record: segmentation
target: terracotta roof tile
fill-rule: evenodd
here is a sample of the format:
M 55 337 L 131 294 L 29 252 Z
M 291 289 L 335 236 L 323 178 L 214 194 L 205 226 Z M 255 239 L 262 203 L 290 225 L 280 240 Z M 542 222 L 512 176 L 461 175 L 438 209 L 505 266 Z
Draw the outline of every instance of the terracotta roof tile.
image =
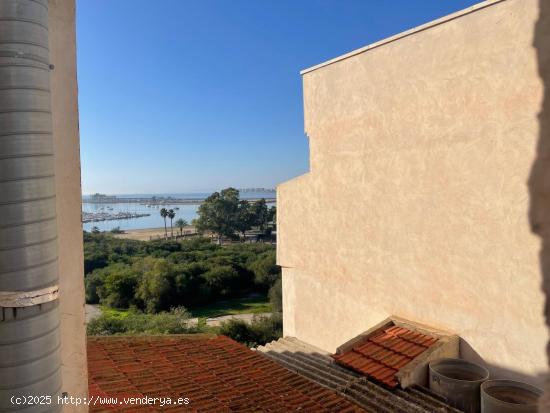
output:
M 150 337 L 144 336 L 88 337 L 89 395 L 96 400 L 96 405 L 90 405 L 90 412 L 187 412 L 293 412 L 364 412 L 361 408 L 337 393 L 308 380 L 280 366 L 269 359 L 224 336 L 166 336 Z M 189 397 L 189 405 L 159 405 L 117 404 L 99 403 L 99 398 L 118 397 L 118 401 L 124 397 L 146 397 Z
M 399 326 L 391 325 L 376 331 L 360 342 L 354 345 L 353 348 L 340 354 L 332 355 L 337 363 L 380 382 L 391 388 L 398 387 L 396 373 L 411 361 L 437 342 L 438 338 L 427 335 Z

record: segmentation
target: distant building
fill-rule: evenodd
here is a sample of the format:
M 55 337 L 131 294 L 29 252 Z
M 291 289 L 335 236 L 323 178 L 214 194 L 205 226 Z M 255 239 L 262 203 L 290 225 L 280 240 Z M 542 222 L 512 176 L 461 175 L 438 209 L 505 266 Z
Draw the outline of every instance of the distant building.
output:
M 276 191 L 275 189 L 271 188 L 241 188 L 240 187 L 239 192 L 244 193 L 251 193 L 249 192 L 258 193 L 275 193 Z
M 90 195 L 90 200 L 96 202 L 109 202 L 117 199 L 115 198 L 117 197 L 98 193 L 94 193 L 96 194 Z

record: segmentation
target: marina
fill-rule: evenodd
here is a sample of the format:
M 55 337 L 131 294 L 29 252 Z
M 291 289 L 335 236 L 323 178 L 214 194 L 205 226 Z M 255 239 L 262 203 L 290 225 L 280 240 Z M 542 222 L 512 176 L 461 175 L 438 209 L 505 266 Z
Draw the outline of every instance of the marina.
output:
M 118 212 L 114 213 L 108 212 L 83 212 L 82 217 L 82 222 L 84 223 L 97 222 L 119 220 L 125 220 L 139 218 L 152 215 L 151 214 L 145 213 Z

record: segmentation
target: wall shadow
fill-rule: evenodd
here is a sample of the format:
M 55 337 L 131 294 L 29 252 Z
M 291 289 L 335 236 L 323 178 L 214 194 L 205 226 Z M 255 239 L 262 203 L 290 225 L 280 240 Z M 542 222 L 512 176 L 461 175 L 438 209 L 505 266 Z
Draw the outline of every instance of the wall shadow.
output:
M 550 0 L 539 0 L 540 13 L 539 18 L 535 27 L 534 44 L 537 54 L 539 72 L 544 88 L 544 99 L 539 116 L 539 137 L 536 155 L 529 180 L 530 205 L 529 218 L 532 231 L 541 238 L 540 262 L 542 277 L 542 289 L 546 296 L 545 310 L 546 323 L 550 327 Z M 547 379 L 545 388 L 546 393 L 540 403 L 539 412 L 550 412 L 550 384 Z M 547 353 L 550 357 L 550 342 L 547 346 Z
M 460 356 L 464 359 L 486 367 L 490 372 L 490 379 L 509 379 L 528 383 L 537 387 L 543 388 L 544 386 L 547 374 L 543 372 L 533 375 L 526 374 L 512 369 L 494 364 L 488 363 L 481 357 L 469 343 L 462 339 L 460 341 Z

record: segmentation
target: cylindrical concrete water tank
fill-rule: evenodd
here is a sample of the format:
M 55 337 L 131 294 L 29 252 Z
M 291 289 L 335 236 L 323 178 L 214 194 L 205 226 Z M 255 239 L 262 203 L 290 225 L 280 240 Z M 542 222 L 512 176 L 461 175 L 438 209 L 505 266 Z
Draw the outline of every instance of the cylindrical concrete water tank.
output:
M 50 87 L 50 72 L 48 28 L 48 0 L 0 0 L 0 314 L 0 412 L 29 412 L 58 411 L 57 397 L 61 392 L 61 372 L 58 301 L 57 296 L 58 284 L 56 204 Z M 33 400 L 29 396 L 52 397 L 47 404 L 30 404 Z
M 542 396 L 543 392 L 541 389 L 525 383 L 509 380 L 488 380 L 481 385 L 481 413 L 536 413 L 538 400 Z
M 480 385 L 489 378 L 489 373 L 487 369 L 474 363 L 469 362 L 461 359 L 453 359 L 449 358 L 436 360 L 429 363 L 429 386 L 432 391 L 445 397 L 450 405 L 459 409 L 467 413 L 480 413 Z

